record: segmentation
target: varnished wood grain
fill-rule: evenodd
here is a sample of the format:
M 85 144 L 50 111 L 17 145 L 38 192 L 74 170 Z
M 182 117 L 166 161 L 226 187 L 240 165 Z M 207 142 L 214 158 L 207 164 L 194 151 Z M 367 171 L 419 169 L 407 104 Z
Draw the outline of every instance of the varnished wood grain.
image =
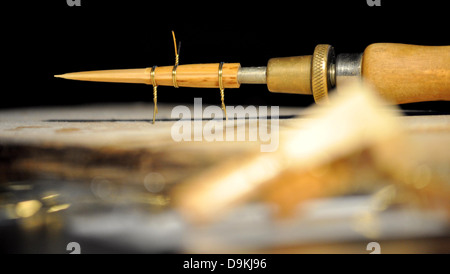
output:
M 394 103 L 400 104 L 407 103 L 427 101 L 450 100 L 450 46 L 421 46 L 401 44 L 383 43 L 378 43 L 368 46 L 364 52 L 362 63 L 362 74 L 364 78 L 374 85 L 380 94 Z

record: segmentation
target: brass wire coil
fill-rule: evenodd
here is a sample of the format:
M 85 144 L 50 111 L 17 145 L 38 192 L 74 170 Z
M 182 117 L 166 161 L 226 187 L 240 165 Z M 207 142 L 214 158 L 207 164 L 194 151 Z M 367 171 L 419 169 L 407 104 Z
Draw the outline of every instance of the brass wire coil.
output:
M 224 112 L 226 120 L 228 120 L 225 103 L 224 102 L 224 94 L 223 77 L 223 68 L 224 62 L 220 62 L 219 64 L 218 75 L 218 79 L 220 92 L 221 98 L 222 107 L 221 107 Z
M 176 89 L 177 88 L 179 87 L 177 81 L 176 74 L 177 76 L 177 70 L 179 62 L 179 49 L 181 46 L 181 42 L 180 45 L 177 49 L 176 39 L 174 31 L 172 31 L 174 45 L 175 55 L 175 63 L 173 67 L 172 74 L 172 79 L 173 85 Z
M 154 107 L 153 120 L 153 124 L 155 124 L 155 122 L 156 114 L 158 113 L 157 102 L 157 86 L 155 78 L 155 71 L 157 66 L 153 66 L 151 71 L 150 74 L 153 87 L 153 95 Z

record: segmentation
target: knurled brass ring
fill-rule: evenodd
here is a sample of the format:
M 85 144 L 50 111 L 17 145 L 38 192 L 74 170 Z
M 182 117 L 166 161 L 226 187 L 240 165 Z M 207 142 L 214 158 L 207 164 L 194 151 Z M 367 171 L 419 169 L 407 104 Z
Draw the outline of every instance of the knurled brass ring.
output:
M 331 45 L 324 44 L 320 44 L 315 47 L 314 53 L 312 58 L 311 75 L 311 83 L 312 91 L 314 98 L 315 102 L 319 104 L 328 102 L 328 92 L 330 85 L 328 77 L 329 62 L 334 58 L 334 51 Z

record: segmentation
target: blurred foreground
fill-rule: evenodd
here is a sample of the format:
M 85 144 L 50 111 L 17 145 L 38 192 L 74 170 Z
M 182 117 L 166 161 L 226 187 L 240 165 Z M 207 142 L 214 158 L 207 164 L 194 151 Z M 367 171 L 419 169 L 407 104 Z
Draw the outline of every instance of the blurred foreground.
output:
M 279 125 L 279 149 L 274 152 L 260 152 L 260 142 L 241 141 L 229 142 L 174 142 L 170 131 L 175 121 L 170 117 L 171 106 L 160 106 L 156 125 L 151 125 L 151 109 L 145 105 L 11 110 L 0 113 L 0 239 L 2 251 L 10 253 L 70 253 L 73 249 L 68 243 L 77 242 L 84 253 L 370 253 L 369 242 L 379 243 L 381 253 L 449 253 L 450 188 L 450 115 L 407 116 L 374 96 L 368 87 L 350 86 L 338 91 L 332 105 L 311 107 L 300 112 L 296 109 L 281 109 Z M 245 132 L 254 118 L 244 116 L 232 129 Z

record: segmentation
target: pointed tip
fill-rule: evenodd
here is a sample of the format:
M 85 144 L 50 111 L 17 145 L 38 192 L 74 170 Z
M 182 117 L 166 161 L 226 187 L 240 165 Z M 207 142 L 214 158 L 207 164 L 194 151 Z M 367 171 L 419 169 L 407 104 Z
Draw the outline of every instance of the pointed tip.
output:
M 84 81 L 103 82 L 112 82 L 135 83 L 148 83 L 148 76 L 145 67 L 141 69 L 129 69 L 111 70 L 107 70 L 87 71 L 66 73 L 53 76 L 56 78 L 60 78 L 70 80 Z
M 56 78 L 58 78 L 72 80 L 82 80 L 84 79 L 79 79 L 81 73 L 77 72 L 78 73 L 67 73 L 56 75 L 53 76 Z

